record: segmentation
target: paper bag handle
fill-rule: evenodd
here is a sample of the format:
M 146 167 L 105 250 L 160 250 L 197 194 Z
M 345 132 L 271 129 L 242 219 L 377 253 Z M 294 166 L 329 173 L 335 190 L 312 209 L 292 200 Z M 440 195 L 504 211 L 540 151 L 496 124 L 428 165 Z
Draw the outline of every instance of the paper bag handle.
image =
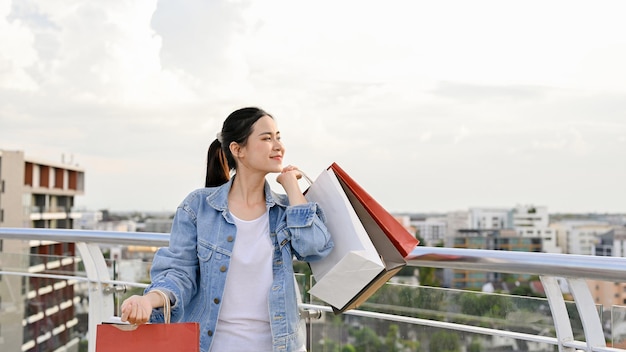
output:
M 304 179 L 310 184 L 308 185 L 312 185 L 313 183 L 312 179 L 307 176 L 302 170 L 298 170 L 301 174 Z
M 159 294 L 163 298 L 164 302 L 164 307 L 163 305 L 164 313 L 164 323 L 169 324 L 171 320 L 171 303 L 169 298 L 167 294 L 164 292 L 160 290 L 153 290 L 150 292 L 155 292 Z

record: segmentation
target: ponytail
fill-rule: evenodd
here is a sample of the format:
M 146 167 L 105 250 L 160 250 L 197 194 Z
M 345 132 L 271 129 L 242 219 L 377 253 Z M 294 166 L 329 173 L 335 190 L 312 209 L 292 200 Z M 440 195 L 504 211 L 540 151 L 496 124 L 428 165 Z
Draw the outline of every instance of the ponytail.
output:
M 229 181 L 230 177 L 230 170 L 225 153 L 223 152 L 221 142 L 216 138 L 211 144 L 208 150 L 207 159 L 207 166 L 205 183 L 205 187 L 214 187 L 219 186 Z

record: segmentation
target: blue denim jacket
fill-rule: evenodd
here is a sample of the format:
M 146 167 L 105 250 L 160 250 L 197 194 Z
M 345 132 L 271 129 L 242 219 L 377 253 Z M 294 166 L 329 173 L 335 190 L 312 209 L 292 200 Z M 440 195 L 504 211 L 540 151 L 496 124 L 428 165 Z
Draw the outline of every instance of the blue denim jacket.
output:
M 160 248 L 155 255 L 151 271 L 151 284 L 145 291 L 159 289 L 169 294 L 172 299 L 171 322 L 200 322 L 201 351 L 205 352 L 210 349 L 213 333 L 215 331 L 231 255 L 236 237 L 236 227 L 227 206 L 227 197 L 234 178 L 222 186 L 198 189 L 188 195 L 177 210 L 172 227 L 169 247 Z M 325 219 L 321 209 L 315 202 L 289 207 L 286 195 L 273 193 L 266 181 L 265 186 L 266 204 L 269 209 L 271 239 L 274 245 L 273 264 L 273 281 L 269 295 L 270 320 L 274 351 L 290 352 L 303 344 L 301 327 L 294 282 L 292 261 L 294 254 L 299 260 L 314 261 L 326 256 L 332 249 L 333 243 L 324 223 Z M 154 309 L 151 318 L 151 322 L 163 322 L 163 309 Z

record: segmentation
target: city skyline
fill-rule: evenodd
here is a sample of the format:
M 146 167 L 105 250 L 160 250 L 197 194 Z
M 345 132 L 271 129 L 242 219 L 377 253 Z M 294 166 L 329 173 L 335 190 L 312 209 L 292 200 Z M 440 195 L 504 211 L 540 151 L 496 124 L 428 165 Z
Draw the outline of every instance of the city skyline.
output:
M 85 195 L 76 198 L 77 206 L 90 209 L 174 211 L 187 193 L 203 185 L 205 153 L 228 113 L 242 106 L 257 105 L 275 116 L 287 149 L 284 163 L 297 165 L 313 178 L 335 161 L 390 212 L 447 212 L 475 207 L 511 207 L 528 204 L 547 207 L 551 213 L 626 213 L 626 68 L 626 23 L 622 19 L 626 4 L 618 0 L 598 3 L 530 1 L 518 4 L 495 1 L 416 3 L 411 1 L 302 3 L 280 0 L 264 2 L 190 1 L 184 6 L 162 0 L 150 0 L 95 3 L 35 0 L 27 2 L 0 0 L 0 93 L 0 149 L 23 150 L 27 157 L 76 164 L 85 169 Z M 269 175 L 273 189 L 280 189 Z

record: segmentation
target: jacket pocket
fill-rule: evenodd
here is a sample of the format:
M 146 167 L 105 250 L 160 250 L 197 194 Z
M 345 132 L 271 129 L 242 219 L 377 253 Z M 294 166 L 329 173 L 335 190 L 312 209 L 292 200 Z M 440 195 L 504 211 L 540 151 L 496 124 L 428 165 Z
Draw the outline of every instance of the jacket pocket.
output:
M 207 243 L 204 243 L 199 241 L 197 247 L 197 254 L 199 261 L 204 262 L 208 261 L 211 257 L 214 251 Z

